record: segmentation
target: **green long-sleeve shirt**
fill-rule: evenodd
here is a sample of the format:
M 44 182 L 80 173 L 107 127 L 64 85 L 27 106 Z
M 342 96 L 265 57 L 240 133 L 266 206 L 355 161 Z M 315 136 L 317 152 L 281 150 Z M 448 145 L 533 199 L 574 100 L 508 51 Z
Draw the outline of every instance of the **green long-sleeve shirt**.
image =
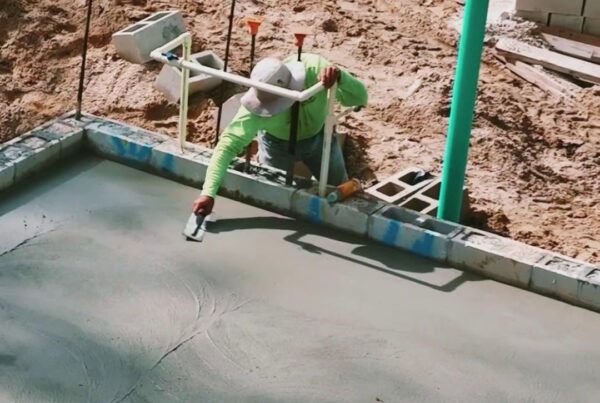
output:
M 289 140 L 291 116 L 291 108 L 272 117 L 261 117 L 252 113 L 242 106 L 231 122 L 224 130 L 217 146 L 214 151 L 206 176 L 202 194 L 208 196 L 215 197 L 222 182 L 227 169 L 233 158 L 243 151 L 254 138 L 259 131 L 263 130 L 276 137 L 283 140 Z M 298 140 L 308 139 L 316 135 L 324 125 L 327 113 L 327 91 L 322 91 L 300 105 L 298 132 Z M 363 106 L 367 104 L 368 97 L 366 88 L 363 83 L 341 68 L 341 77 L 336 93 L 336 100 L 344 106 Z M 302 61 L 306 71 L 304 88 L 310 88 L 318 82 L 320 73 L 327 67 L 332 65 L 329 61 L 317 55 L 311 54 L 302 54 Z M 284 61 L 289 62 L 296 60 L 294 55 Z

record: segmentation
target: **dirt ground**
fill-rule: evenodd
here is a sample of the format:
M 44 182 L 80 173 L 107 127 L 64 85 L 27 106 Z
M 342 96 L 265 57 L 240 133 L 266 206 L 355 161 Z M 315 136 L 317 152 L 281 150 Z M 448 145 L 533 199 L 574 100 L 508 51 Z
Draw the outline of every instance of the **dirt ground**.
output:
M 346 150 L 350 172 L 369 184 L 414 164 L 440 174 L 445 145 L 458 35 L 449 22 L 456 19 L 463 7 L 453 0 L 255 0 L 238 2 L 230 64 L 236 72 L 246 72 L 249 61 L 249 36 L 240 18 L 254 13 L 267 17 L 258 39 L 257 57 L 287 55 L 294 52 L 293 38 L 289 30 L 290 24 L 301 23 L 312 27 L 315 34 L 308 39 L 305 50 L 318 53 L 343 66 L 365 81 L 371 94 L 369 107 L 347 119 L 340 128 L 350 135 Z M 468 223 L 518 240 L 592 262 L 600 263 L 600 86 L 579 89 L 575 103 L 557 100 L 509 73 L 491 54 L 495 34 L 512 32 L 514 27 L 491 27 L 485 53 L 468 169 L 468 183 L 473 211 Z M 85 0 L 2 0 L 0 7 L 0 141 L 7 140 L 75 107 L 85 6 Z M 152 87 L 161 65 L 134 65 L 121 60 L 110 43 L 112 33 L 158 10 L 181 9 L 194 39 L 194 51 L 212 49 L 223 56 L 229 3 L 221 0 L 95 0 L 84 110 L 175 136 L 178 109 Z M 191 107 L 189 128 L 192 140 L 208 144 L 214 137 L 214 100 L 196 97 Z

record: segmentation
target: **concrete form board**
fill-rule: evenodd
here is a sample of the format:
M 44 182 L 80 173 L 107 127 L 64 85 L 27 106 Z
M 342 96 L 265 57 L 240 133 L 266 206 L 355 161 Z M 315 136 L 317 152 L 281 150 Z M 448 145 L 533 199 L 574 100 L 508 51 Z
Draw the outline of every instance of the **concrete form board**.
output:
M 185 24 L 180 11 L 158 12 L 151 16 L 116 33 L 112 37 L 113 43 L 120 56 L 133 63 L 143 64 L 152 60 L 149 54 L 154 50 L 162 46 L 186 32 Z
M 155 88 L 164 94 L 167 99 L 172 102 L 178 102 L 180 98 L 181 84 L 181 70 L 173 66 L 165 64 L 161 70 L 154 84 Z M 203 74 L 198 74 L 190 71 L 189 90 L 190 95 L 198 92 L 209 91 L 220 85 L 223 80 Z M 223 69 L 224 63 L 213 51 L 204 51 L 192 55 L 190 58 L 200 64 L 220 70 Z
M 581 16 L 567 15 L 552 13 L 550 17 L 550 26 L 558 28 L 561 28 L 576 32 L 582 32 L 583 27 L 584 23 L 584 17 Z
M 598 18 L 588 18 L 586 17 L 584 21 L 583 30 L 584 33 L 600 37 L 600 17 Z
M 583 14 L 585 17 L 600 19 L 600 0 L 587 0 L 585 4 L 585 6 Z
M 553 13 L 557 13 L 575 15 L 581 15 L 583 8 L 584 0 L 516 0 L 516 10 L 535 11 L 541 11 Z
M 531 279 L 533 266 L 545 255 L 545 251 L 510 239 L 471 229 L 467 229 L 451 240 L 449 245 L 448 262 L 453 265 L 471 270 L 488 277 L 524 288 L 528 287 Z
M 342 202 L 331 204 L 325 199 L 318 196 L 318 188 L 314 187 L 310 189 L 302 189 L 295 192 L 292 198 L 292 212 L 296 215 L 304 218 L 314 223 L 323 224 L 334 227 L 356 234 L 365 236 L 368 232 L 369 217 L 386 204 L 362 197 L 352 197 Z
M 370 216 L 368 234 L 370 238 L 385 244 L 431 259 L 442 262 L 447 262 L 449 240 L 463 230 L 462 226 L 434 219 L 407 209 L 395 206 L 388 206 Z

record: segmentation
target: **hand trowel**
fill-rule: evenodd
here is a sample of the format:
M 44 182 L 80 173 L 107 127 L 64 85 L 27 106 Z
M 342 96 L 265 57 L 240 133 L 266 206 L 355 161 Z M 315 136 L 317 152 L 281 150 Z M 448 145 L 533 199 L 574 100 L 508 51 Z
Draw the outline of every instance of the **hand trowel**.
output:
M 183 231 L 183 235 L 185 236 L 187 240 L 191 240 L 199 242 L 202 242 L 206 231 L 207 223 L 214 221 L 212 213 L 207 216 L 199 214 L 199 215 L 192 213 L 189 218 Z

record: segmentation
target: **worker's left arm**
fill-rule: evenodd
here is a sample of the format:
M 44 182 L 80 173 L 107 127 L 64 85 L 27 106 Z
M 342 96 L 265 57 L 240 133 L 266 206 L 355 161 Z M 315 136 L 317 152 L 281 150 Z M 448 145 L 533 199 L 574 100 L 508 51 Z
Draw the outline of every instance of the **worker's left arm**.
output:
M 342 105 L 347 107 L 356 106 L 366 106 L 368 99 L 368 93 L 365 85 L 351 74 L 342 68 L 339 68 L 340 72 L 336 94 L 336 98 Z

